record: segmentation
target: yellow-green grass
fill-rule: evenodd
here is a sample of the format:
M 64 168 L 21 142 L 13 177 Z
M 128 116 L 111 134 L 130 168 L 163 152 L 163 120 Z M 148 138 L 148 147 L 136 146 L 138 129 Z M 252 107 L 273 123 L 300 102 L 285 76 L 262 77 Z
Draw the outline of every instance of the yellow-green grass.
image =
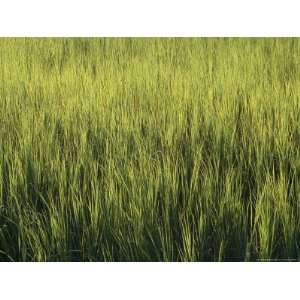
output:
M 284 39 L 224 38 L 216 39 L 194 38 L 112 38 L 66 39 L 1 38 L 0 43 L 0 260 L 30 261 L 218 261 L 274 259 L 298 259 L 300 245 L 300 40 L 291 38 Z

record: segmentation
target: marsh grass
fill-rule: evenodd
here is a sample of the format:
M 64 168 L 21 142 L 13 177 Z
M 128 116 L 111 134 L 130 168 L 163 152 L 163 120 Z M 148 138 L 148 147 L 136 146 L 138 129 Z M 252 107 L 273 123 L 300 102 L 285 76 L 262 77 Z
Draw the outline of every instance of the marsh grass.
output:
M 213 39 L 198 38 L 138 39 L 125 38 L 7 39 L 1 38 L 0 46 L 0 260 L 25 261 L 250 261 L 270 259 L 298 259 L 300 243 L 300 122 L 300 44 L 299 39 L 241 39 L 237 38 Z

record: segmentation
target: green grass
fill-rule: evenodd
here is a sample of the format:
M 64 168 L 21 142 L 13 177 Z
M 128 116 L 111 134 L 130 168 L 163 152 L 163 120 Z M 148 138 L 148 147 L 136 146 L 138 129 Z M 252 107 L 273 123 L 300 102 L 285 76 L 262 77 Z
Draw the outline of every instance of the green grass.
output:
M 1 38 L 0 46 L 0 260 L 7 261 L 252 261 L 263 259 L 299 259 L 300 253 L 300 39 L 256 39 L 224 38 L 220 39 L 188 38 L 135 39 L 127 38 L 63 39 Z

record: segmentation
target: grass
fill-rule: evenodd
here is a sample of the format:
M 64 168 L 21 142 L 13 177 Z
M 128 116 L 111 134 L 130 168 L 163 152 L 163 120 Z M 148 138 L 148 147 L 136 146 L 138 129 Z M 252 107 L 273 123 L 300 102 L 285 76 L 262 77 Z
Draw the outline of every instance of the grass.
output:
M 0 260 L 5 261 L 250 261 L 274 259 L 298 260 L 300 251 L 300 40 L 292 38 L 281 39 L 227 38 L 159 38 L 151 39 L 111 38 L 67 39 L 1 38 L 0 46 Z

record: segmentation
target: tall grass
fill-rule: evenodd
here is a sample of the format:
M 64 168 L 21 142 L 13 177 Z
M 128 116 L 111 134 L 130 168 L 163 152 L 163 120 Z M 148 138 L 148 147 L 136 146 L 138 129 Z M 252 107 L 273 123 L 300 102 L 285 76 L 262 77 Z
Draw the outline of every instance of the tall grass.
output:
M 299 259 L 300 240 L 300 39 L 245 39 L 233 38 L 211 39 L 198 38 L 138 39 L 124 38 L 65 39 L 1 38 L 0 46 L 0 260 L 25 261 L 251 261 L 262 259 Z

